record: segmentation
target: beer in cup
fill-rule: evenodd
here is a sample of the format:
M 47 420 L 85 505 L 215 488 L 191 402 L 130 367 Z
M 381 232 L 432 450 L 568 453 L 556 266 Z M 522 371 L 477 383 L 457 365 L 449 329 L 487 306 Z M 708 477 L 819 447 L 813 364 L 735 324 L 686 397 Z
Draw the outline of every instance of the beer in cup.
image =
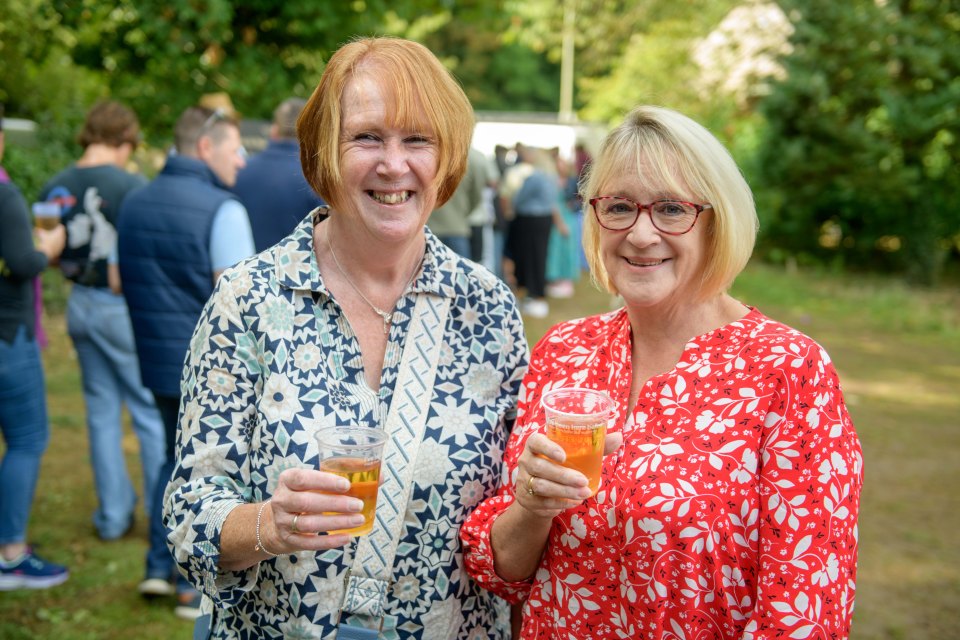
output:
M 614 402 L 607 394 L 594 390 L 576 387 L 566 387 L 552 390 L 543 395 L 541 402 L 545 412 L 547 437 L 564 449 L 566 456 L 563 466 L 579 471 L 587 477 L 592 496 L 599 490 L 607 425 L 614 409 Z

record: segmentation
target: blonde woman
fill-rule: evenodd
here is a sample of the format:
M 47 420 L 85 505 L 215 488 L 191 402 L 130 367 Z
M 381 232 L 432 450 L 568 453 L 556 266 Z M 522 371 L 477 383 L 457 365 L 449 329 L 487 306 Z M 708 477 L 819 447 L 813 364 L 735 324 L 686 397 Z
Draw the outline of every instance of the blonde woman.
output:
M 778 637 L 845 638 L 849 635 L 855 588 L 858 507 L 862 480 L 862 454 L 831 359 L 815 341 L 733 298 L 726 292 L 752 252 L 757 222 L 751 192 L 730 155 L 705 128 L 675 111 L 653 106 L 636 108 L 606 139 L 590 171 L 584 194 L 588 207 L 584 243 L 594 279 L 625 303 L 618 311 L 558 324 L 535 346 L 521 392 L 518 420 L 506 453 L 507 482 L 469 517 L 462 531 L 467 571 L 486 588 L 523 605 L 522 638 L 701 638 L 743 640 Z M 564 451 L 545 437 L 541 395 L 564 385 L 605 390 L 619 407 L 608 437 L 600 490 L 591 498 L 585 475 L 561 466 Z

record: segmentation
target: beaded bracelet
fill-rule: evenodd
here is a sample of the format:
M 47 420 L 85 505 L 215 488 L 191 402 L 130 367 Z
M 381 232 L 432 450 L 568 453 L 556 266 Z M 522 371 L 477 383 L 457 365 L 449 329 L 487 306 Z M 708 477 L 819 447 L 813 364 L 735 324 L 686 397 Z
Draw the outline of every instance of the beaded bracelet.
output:
M 260 552 L 261 551 L 272 557 L 278 557 L 279 554 L 274 553 L 266 549 L 263 545 L 260 532 L 261 526 L 262 514 L 265 508 L 270 504 L 271 500 L 267 499 L 259 508 L 257 516 L 255 533 L 257 543 L 254 549 L 254 551 Z

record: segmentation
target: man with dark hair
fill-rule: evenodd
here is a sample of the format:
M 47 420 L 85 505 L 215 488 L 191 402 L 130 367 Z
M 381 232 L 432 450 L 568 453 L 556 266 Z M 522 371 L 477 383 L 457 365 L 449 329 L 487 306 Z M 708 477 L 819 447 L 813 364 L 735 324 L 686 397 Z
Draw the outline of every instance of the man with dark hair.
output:
M 158 176 L 150 184 L 132 193 L 123 203 L 119 224 L 118 258 L 124 293 L 129 307 L 144 384 L 152 390 L 162 417 L 166 443 L 166 463 L 161 471 L 162 482 L 156 489 L 151 517 L 151 540 L 166 541 L 166 533 L 160 520 L 163 491 L 173 469 L 181 391 L 180 386 L 184 360 L 195 325 L 221 271 L 255 252 L 246 210 L 229 190 L 245 163 L 238 125 L 224 111 L 190 106 L 180 117 L 174 129 L 176 147 Z M 176 615 L 190 619 L 199 616 L 199 594 L 178 574 Z M 144 596 L 159 595 L 174 563 L 171 554 L 165 550 L 166 573 L 149 574 L 139 589 Z
M 122 404 L 126 404 L 139 442 L 146 514 L 151 512 L 153 494 L 165 456 L 163 426 L 152 395 L 142 383 L 127 307 L 120 290 L 119 272 L 110 259 L 116 249 L 116 227 L 120 206 L 128 193 L 146 183 L 144 177 L 123 170 L 140 139 L 139 121 L 131 109 L 115 101 L 100 102 L 90 109 L 77 139 L 85 149 L 77 162 L 54 176 L 42 189 L 40 199 L 58 206 L 67 230 L 67 245 L 60 257 L 61 273 L 73 283 L 67 305 L 67 327 L 77 354 L 82 378 L 90 451 L 97 501 L 92 523 L 103 540 L 117 540 L 132 528 L 137 497 L 129 475 L 123 449 Z
M 300 162 L 296 128 L 297 120 L 306 102 L 300 98 L 290 98 L 285 100 L 275 109 L 269 133 L 269 141 L 266 149 L 249 160 L 246 167 L 239 173 L 234 191 L 247 208 L 257 251 L 262 251 L 275 244 L 290 233 L 309 211 L 324 203 L 312 190 L 303 175 Z

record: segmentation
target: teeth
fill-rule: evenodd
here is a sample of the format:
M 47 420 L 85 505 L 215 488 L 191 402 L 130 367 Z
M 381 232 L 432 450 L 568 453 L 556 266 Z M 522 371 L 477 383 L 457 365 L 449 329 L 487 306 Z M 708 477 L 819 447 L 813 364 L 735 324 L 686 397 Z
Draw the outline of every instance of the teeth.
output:
M 401 191 L 403 192 L 384 193 L 370 192 L 371 197 L 377 201 L 384 204 L 398 204 L 406 201 L 410 198 L 411 194 L 409 191 Z
M 643 262 L 639 262 L 628 260 L 629 263 L 636 266 L 647 267 L 656 266 L 662 264 L 665 260 L 660 260 Z

